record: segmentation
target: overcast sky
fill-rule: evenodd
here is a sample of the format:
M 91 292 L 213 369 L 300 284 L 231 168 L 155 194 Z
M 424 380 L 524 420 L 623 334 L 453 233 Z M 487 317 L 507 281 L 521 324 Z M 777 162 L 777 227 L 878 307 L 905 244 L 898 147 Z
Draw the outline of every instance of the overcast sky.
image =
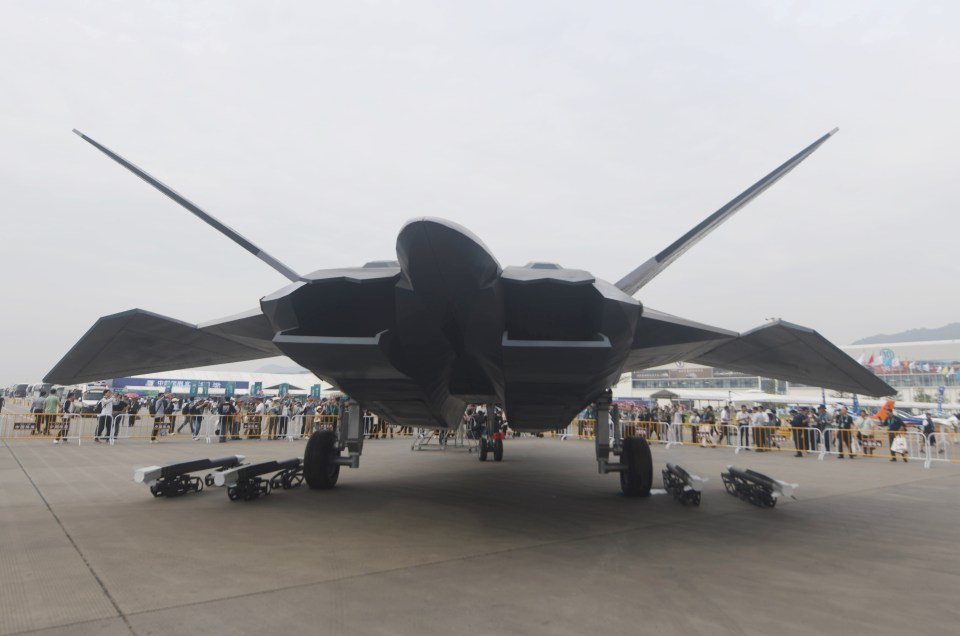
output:
M 552 260 L 615 282 L 787 158 L 837 125 L 841 131 L 808 160 L 638 293 L 644 305 L 740 332 L 775 316 L 816 329 L 839 345 L 879 333 L 957 321 L 957 184 L 960 2 L 800 2 L 357 2 L 343 3 L 137 2 L 0 2 L 0 200 L 3 222 L 3 321 L 0 384 L 38 381 L 100 316 L 138 307 L 196 323 L 255 307 L 259 298 L 285 285 L 285 279 L 70 133 L 75 127 L 152 173 L 301 273 L 395 257 L 395 235 L 407 219 L 423 215 L 446 217 L 475 231 L 505 266 Z

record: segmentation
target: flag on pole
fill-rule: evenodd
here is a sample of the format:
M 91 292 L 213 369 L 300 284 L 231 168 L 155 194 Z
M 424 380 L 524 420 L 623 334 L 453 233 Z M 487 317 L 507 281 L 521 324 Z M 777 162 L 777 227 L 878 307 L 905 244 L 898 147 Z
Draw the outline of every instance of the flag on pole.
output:
M 822 400 L 821 404 L 825 407 L 826 407 L 826 401 L 825 388 L 823 388 L 821 389 L 822 393 Z
M 857 360 L 858 364 L 863 365 L 865 364 L 866 357 L 866 353 L 862 353 Z
M 858 396 L 857 394 L 853 394 L 852 399 L 853 406 L 853 410 L 854 414 L 858 414 L 860 411 L 860 407 L 859 403 Z
M 867 366 L 873 366 L 874 364 L 874 358 L 873 354 L 871 354 L 867 362 Z

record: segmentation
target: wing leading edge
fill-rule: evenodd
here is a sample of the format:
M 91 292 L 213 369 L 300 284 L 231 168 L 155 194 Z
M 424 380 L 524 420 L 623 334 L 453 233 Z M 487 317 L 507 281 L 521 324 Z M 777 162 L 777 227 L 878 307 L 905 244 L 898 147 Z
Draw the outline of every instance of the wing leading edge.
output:
M 155 372 L 264 358 L 283 355 L 272 342 L 274 333 L 266 317 L 257 310 L 200 325 L 194 325 L 139 309 L 134 309 L 100 318 L 44 378 L 45 382 L 68 385 L 90 381 Z
M 814 330 L 782 321 L 774 321 L 742 334 L 728 331 L 682 319 L 646 308 L 638 325 L 633 347 L 623 371 L 639 370 L 683 360 L 714 367 L 814 386 L 878 397 L 896 394 L 894 389 Z

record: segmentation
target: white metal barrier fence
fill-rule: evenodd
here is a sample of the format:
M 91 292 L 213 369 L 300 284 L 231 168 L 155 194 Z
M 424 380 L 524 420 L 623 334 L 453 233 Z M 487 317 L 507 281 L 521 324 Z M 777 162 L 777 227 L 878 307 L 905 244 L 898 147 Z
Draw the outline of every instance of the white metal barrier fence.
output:
M 777 451 L 816 455 L 821 460 L 828 456 L 839 457 L 891 458 L 891 445 L 898 436 L 903 438 L 906 457 L 920 461 L 928 468 L 937 463 L 960 463 L 960 432 L 943 429 L 926 436 L 914 429 L 891 433 L 884 429 L 840 429 L 831 427 L 822 431 L 816 427 L 714 425 L 620 420 L 621 437 L 638 436 L 653 444 L 733 449 L 736 454 L 747 450 L 759 452 Z M 58 443 L 98 441 L 108 443 L 137 439 L 160 441 L 171 438 L 204 440 L 207 444 L 222 437 L 229 439 L 273 439 L 300 440 L 317 430 L 335 428 L 337 415 L 294 416 L 287 419 L 285 428 L 282 416 L 246 414 L 223 416 L 213 413 L 194 415 L 152 415 L 144 413 L 106 416 L 93 413 L 51 414 L 5 412 L 0 415 L 0 440 L 52 440 Z M 563 439 L 574 438 L 593 440 L 596 420 L 579 418 L 552 434 Z M 402 436 L 406 432 L 367 415 L 364 419 L 365 434 L 370 437 L 387 436 L 387 431 Z M 447 437 L 466 445 L 455 431 Z M 904 453 L 897 452 L 897 457 L 902 460 Z

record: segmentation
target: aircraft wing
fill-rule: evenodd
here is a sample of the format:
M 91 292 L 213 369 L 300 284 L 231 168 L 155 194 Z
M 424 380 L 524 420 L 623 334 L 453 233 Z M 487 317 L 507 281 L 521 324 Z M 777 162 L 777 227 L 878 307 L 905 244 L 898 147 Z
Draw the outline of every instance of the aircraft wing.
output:
M 635 340 L 623 371 L 639 370 L 683 360 L 724 369 L 837 390 L 873 396 L 894 395 L 896 391 L 870 371 L 813 330 L 783 321 L 775 321 L 741 334 L 697 323 L 645 308 L 637 327 Z
M 190 324 L 140 309 L 133 309 L 99 319 L 45 377 L 45 382 L 67 385 L 102 379 L 271 357 L 283 355 L 272 342 L 274 334 L 267 317 L 257 310 L 199 325 Z

